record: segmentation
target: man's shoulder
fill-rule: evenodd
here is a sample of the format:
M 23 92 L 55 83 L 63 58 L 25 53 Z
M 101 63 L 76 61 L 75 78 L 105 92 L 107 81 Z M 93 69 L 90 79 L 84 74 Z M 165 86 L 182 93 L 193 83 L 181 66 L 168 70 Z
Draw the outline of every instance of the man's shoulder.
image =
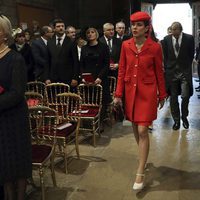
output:
M 194 39 L 194 36 L 190 34 L 186 33 L 183 33 L 183 36 L 191 39 Z

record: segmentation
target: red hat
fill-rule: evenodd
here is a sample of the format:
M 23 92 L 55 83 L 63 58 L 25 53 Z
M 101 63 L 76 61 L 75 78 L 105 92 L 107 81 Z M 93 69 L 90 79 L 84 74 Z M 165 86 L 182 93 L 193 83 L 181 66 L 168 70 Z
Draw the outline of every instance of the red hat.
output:
M 140 11 L 133 13 L 130 17 L 131 22 L 142 21 L 148 21 L 152 18 L 151 17 L 148 13 Z

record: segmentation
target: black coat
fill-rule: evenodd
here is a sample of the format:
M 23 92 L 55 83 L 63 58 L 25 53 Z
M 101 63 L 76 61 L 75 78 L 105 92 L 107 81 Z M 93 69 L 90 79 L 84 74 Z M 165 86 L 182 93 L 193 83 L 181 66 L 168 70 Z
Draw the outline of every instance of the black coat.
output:
M 32 164 L 31 143 L 31 139 L 29 127 L 28 114 L 28 110 L 24 95 L 26 87 L 26 69 L 25 65 L 24 60 L 21 55 L 12 50 L 0 59 L 0 85 L 4 88 L 4 92 L 0 96 L 0 186 L 7 182 L 14 181 L 21 178 L 27 178 L 31 177 L 32 173 Z
M 68 37 L 65 37 L 61 48 L 58 48 L 56 45 L 56 37 L 54 36 L 53 38 L 49 40 L 47 44 L 49 55 L 50 67 L 47 74 L 48 74 L 48 79 L 49 79 L 53 82 L 61 82 L 65 83 L 70 84 L 72 79 L 78 80 L 78 73 L 79 71 L 74 64 L 74 62 L 72 50 L 73 43 L 72 42 Z
M 33 41 L 32 42 L 31 49 L 32 47 L 32 52 L 34 60 L 35 66 L 34 64 L 35 77 L 37 80 L 44 81 L 47 79 L 47 75 L 44 73 L 48 70 L 49 66 L 49 58 L 47 46 L 43 40 L 44 39 L 40 38 Z
M 190 86 L 190 95 L 194 94 L 193 93 L 192 76 L 192 63 L 194 56 L 194 52 L 195 48 L 194 43 L 194 39 L 192 35 L 187 34 L 183 33 L 182 38 L 182 40 L 178 56 L 177 58 L 174 52 L 172 40 L 172 35 L 169 35 L 164 38 L 161 42 L 163 50 L 164 58 L 165 75 L 167 91 L 170 94 L 171 81 L 174 77 L 176 66 L 177 64 L 185 77 Z
M 87 45 L 82 47 L 81 55 L 80 66 L 81 73 L 85 72 L 86 73 L 92 73 L 92 75 L 95 81 L 98 78 L 102 79 L 103 95 L 102 101 L 103 99 L 103 104 L 106 104 L 110 102 L 111 101 L 110 97 L 109 88 L 108 76 L 109 66 L 109 50 L 106 45 L 99 42 L 97 45 L 93 46 Z
M 110 54 L 110 61 L 114 63 L 119 63 L 121 49 L 122 41 L 120 39 L 113 37 L 112 40 L 113 40 L 112 43 L 112 52 Z M 118 74 L 118 70 L 112 71 L 113 70 L 109 70 L 109 75 L 111 76 L 115 76 L 117 79 Z M 107 45 L 108 47 L 107 42 L 104 36 L 103 36 L 98 40 L 101 42 Z

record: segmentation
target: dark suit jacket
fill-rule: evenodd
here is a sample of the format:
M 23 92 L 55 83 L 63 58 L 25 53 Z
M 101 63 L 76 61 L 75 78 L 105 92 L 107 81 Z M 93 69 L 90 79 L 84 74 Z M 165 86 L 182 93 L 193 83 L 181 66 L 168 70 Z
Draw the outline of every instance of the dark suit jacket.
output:
M 110 58 L 111 62 L 115 63 L 119 63 L 121 48 L 122 42 L 121 40 L 114 37 L 113 36 L 112 47 L 112 52 L 110 54 Z M 118 70 L 112 71 L 113 70 L 109 70 L 109 75 L 111 76 L 115 76 L 116 78 L 118 74 Z M 103 36 L 99 39 L 100 41 L 101 42 L 107 45 L 107 42 L 104 36 Z
M 131 38 L 133 36 L 125 35 L 124 35 L 122 39 L 118 38 L 117 37 L 117 35 L 114 36 L 118 39 L 120 39 L 122 42 L 127 40 Z
M 51 81 L 56 82 L 61 82 L 65 83 L 70 84 L 72 79 L 78 80 L 78 71 L 79 71 L 74 64 L 74 62 L 72 50 L 72 41 L 67 37 L 66 36 L 63 42 L 62 47 L 58 48 L 56 45 L 56 37 L 54 36 L 53 38 L 49 40 L 47 45 L 49 53 L 50 67 L 48 71 L 48 77 Z
M 164 58 L 165 76 L 166 80 L 166 84 L 168 92 L 170 93 L 171 81 L 173 78 L 175 73 L 176 65 L 178 65 L 181 71 L 184 75 L 186 79 L 190 86 L 190 95 L 194 94 L 193 93 L 192 78 L 192 63 L 194 56 L 194 49 L 195 49 L 193 36 L 188 34 L 183 33 L 182 40 L 179 52 L 178 57 L 176 57 L 174 51 L 172 41 L 172 35 L 169 35 L 164 38 L 161 42 L 163 50 Z
M 34 60 L 35 62 L 35 67 L 34 65 L 35 71 L 35 77 L 37 80 L 44 81 L 47 79 L 47 75 L 45 73 L 46 70 L 44 69 L 48 69 L 49 65 L 49 59 L 47 46 L 42 39 L 43 38 L 40 38 L 33 41 L 31 46 Z

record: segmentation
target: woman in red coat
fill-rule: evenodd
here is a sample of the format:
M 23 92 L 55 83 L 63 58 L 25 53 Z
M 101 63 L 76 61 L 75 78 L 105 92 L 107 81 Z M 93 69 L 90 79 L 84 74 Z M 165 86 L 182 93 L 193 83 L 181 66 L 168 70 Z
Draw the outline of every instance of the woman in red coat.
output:
M 164 104 L 164 100 L 167 95 L 165 88 L 162 59 L 162 52 L 160 44 L 154 41 L 149 37 L 151 26 L 150 22 L 151 18 L 146 12 L 137 12 L 132 14 L 130 18 L 132 23 L 131 29 L 132 29 L 133 38 L 123 42 L 121 52 L 119 67 L 117 87 L 115 95 L 114 104 L 122 105 L 122 97 L 125 93 L 125 111 L 126 119 L 132 122 L 133 126 L 133 130 L 139 149 L 139 165 L 137 170 L 135 182 L 133 186 L 134 190 L 142 189 L 144 186 L 144 170 L 149 151 L 149 144 L 148 127 L 157 116 L 157 107 L 160 103 L 160 108 L 162 108 Z

